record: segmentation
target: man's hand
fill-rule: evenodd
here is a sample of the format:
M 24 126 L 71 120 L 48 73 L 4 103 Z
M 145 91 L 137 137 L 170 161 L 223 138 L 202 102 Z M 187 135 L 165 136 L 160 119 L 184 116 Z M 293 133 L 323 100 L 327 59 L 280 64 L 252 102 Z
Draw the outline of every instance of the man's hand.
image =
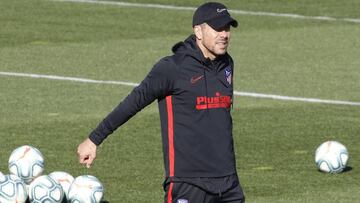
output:
M 85 140 L 80 144 L 79 145 L 77 149 L 77 152 L 80 164 L 84 165 L 88 168 L 90 168 L 92 164 L 96 157 L 97 146 L 88 138 Z

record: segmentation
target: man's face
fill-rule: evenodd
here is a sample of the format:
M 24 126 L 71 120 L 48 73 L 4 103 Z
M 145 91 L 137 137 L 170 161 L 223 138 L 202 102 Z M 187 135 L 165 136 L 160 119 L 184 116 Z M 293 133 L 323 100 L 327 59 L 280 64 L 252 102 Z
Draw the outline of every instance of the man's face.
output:
M 215 30 L 208 25 L 209 24 L 204 23 L 204 24 L 198 26 L 199 31 L 194 31 L 199 33 L 195 33 L 198 39 L 200 48 L 202 48 L 203 54 L 211 59 L 217 58 L 215 57 L 226 53 L 230 38 L 230 25 L 228 25 L 218 30 Z

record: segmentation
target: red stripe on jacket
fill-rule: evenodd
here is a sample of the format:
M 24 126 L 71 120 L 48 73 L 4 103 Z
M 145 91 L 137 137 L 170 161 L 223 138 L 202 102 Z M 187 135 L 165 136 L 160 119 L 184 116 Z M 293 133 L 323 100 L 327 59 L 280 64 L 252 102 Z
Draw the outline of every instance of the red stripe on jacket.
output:
M 174 141 L 173 116 L 173 109 L 172 102 L 172 98 L 171 96 L 167 96 L 166 98 L 166 102 L 168 117 L 168 138 L 169 162 L 169 176 L 172 177 L 174 176 L 174 162 L 175 160 Z

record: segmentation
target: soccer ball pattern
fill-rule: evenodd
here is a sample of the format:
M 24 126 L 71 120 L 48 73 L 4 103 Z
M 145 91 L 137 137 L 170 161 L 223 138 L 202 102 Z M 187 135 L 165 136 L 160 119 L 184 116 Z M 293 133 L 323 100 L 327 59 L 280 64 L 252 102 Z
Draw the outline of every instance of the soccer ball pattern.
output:
M 66 172 L 60 171 L 57 171 L 50 173 L 49 176 L 56 181 L 61 185 L 65 195 L 66 199 L 69 199 L 68 192 L 69 194 L 69 189 L 71 185 L 74 180 L 74 177 Z
M 8 162 L 9 166 L 10 173 L 19 177 L 27 184 L 30 184 L 33 179 L 41 175 L 44 169 L 44 158 L 40 151 L 32 146 L 25 145 L 15 149 L 11 154 Z
M 329 141 L 322 143 L 317 149 L 315 153 L 315 161 L 318 168 L 321 171 L 329 173 L 338 173 L 342 172 L 345 168 L 347 164 L 349 157 L 348 151 L 344 145 L 336 141 Z
M 63 199 L 64 195 L 61 185 L 54 180 L 49 176 L 48 175 L 44 175 L 37 178 L 30 184 L 29 189 L 29 199 L 31 203 L 61 203 Z
M 70 187 L 69 192 L 69 202 L 72 203 L 100 203 L 101 200 L 103 196 L 104 190 L 102 183 L 95 177 L 90 175 L 81 175 L 83 176 L 78 176 L 73 182 Z
M 13 202 L 20 203 L 24 203 L 26 200 L 28 195 L 27 192 L 25 184 L 20 178 L 14 175 L 0 175 L 0 202 L 3 203 L 15 203 Z
M 48 175 L 43 175 L 44 167 L 44 158 L 41 152 L 36 148 L 28 145 L 24 145 L 13 150 L 9 158 L 8 164 L 10 175 L 5 175 L 0 171 L 0 203 L 72 203 L 100 203 L 104 193 L 104 189 L 102 184 L 95 176 L 87 175 L 80 176 L 75 179 L 68 172 L 58 171 L 53 172 Z

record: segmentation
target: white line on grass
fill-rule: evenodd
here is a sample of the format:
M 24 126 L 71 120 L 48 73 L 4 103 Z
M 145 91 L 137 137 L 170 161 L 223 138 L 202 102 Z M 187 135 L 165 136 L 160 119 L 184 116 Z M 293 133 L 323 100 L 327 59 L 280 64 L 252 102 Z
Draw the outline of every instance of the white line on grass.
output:
M 59 80 L 77 82 L 87 83 L 106 84 L 112 84 L 119 85 L 130 86 L 134 87 L 139 85 L 136 83 L 126 82 L 116 81 L 112 81 L 96 80 L 83 78 L 71 77 L 67 77 L 52 75 L 47 75 L 33 74 L 25 73 L 5 72 L 1 72 L 0 70 L 0 75 L 6 76 L 25 77 L 36 78 L 40 78 L 54 80 Z
M 118 81 L 96 80 L 83 78 L 73 77 L 68 77 L 52 75 L 34 74 L 24 73 L 8 72 L 4 72 L 0 71 L 0 75 L 5 76 L 19 77 L 40 78 L 44 79 L 57 80 L 77 82 L 87 83 L 104 84 L 111 84 L 128 86 L 135 87 L 139 85 L 138 83 Z M 313 98 L 294 97 L 277 95 L 266 94 L 254 93 L 246 92 L 234 91 L 234 94 L 238 96 L 242 96 L 258 98 L 265 98 L 277 100 L 293 101 L 308 102 L 313 103 L 334 104 L 341 105 L 360 106 L 360 102 L 343 101 L 335 100 L 329 100 Z
M 298 19 L 316 20 L 327 21 L 341 21 L 355 23 L 360 23 L 360 19 L 352 18 L 338 18 L 323 16 L 307 16 L 295 14 L 285 13 L 260 12 L 251 11 L 235 10 L 229 10 L 231 13 L 243 15 L 267 16 L 278 17 L 282 17 Z M 110 1 L 88 0 L 53 0 L 51 1 L 69 2 L 84 3 L 101 4 L 118 6 L 129 7 L 152 8 L 164 9 L 175 10 L 190 10 L 192 11 L 196 9 L 195 7 L 189 7 L 177 6 L 157 4 L 146 4 L 140 3 L 118 2 Z
M 313 98 L 293 97 L 289 96 L 285 96 L 268 94 L 254 93 L 246 92 L 242 92 L 234 91 L 234 94 L 239 96 L 243 96 L 259 98 L 266 98 L 278 100 L 295 101 L 307 102 L 314 103 L 332 104 L 347 105 L 356 106 L 360 106 L 360 102 L 343 101 L 337 100 L 332 100 Z

